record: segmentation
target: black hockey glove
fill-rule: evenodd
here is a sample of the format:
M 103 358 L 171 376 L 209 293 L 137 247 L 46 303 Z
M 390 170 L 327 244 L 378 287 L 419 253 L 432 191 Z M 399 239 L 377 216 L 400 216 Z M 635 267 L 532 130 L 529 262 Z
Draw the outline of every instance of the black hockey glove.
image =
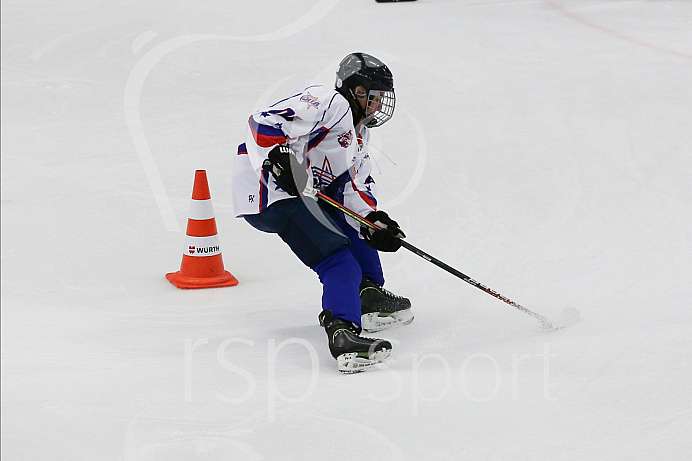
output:
M 383 211 L 375 211 L 368 214 L 365 218 L 372 223 L 381 228 L 381 230 L 377 230 L 361 225 L 360 231 L 368 245 L 373 248 L 379 251 L 390 252 L 396 252 L 401 246 L 401 239 L 406 236 L 401 230 L 397 222 L 393 220 Z
M 263 169 L 271 172 L 278 186 L 292 196 L 299 196 L 305 188 L 308 176 L 306 171 L 298 162 L 291 148 L 285 145 L 276 145 L 268 154 L 268 159 L 264 160 L 262 167 Z

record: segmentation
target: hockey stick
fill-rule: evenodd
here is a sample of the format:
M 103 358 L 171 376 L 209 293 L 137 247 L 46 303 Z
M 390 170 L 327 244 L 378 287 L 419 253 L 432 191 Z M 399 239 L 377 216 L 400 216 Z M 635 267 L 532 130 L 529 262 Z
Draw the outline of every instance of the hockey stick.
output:
M 533 317 L 538 320 L 539 324 L 546 330 L 554 330 L 564 328 L 575 323 L 579 320 L 580 314 L 575 308 L 567 307 L 556 317 L 550 318 L 544 316 L 530 310 L 513 301 L 436 258 L 423 251 L 401 238 L 401 245 L 408 250 L 475 287 L 510 305 L 524 313 Z M 303 194 L 315 196 L 320 200 L 333 206 L 354 219 L 366 227 L 376 230 L 381 230 L 381 228 L 368 220 L 349 209 L 337 201 L 325 195 L 319 191 L 308 186 Z

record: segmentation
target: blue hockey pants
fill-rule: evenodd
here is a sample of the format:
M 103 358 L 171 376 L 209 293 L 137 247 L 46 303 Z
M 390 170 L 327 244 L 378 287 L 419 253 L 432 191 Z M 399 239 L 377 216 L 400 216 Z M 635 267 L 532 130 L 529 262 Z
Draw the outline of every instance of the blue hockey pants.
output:
M 363 276 L 368 276 L 381 285 L 385 284 L 378 252 L 370 247 L 358 235 L 357 231 L 350 226 L 343 217 L 333 219 L 313 199 L 297 197 L 276 202 L 271 205 L 262 213 L 244 216 L 245 220 L 255 228 L 264 232 L 277 233 L 303 263 L 316 272 L 323 286 L 322 308 L 332 311 L 334 316 L 360 325 L 361 310 L 359 288 Z

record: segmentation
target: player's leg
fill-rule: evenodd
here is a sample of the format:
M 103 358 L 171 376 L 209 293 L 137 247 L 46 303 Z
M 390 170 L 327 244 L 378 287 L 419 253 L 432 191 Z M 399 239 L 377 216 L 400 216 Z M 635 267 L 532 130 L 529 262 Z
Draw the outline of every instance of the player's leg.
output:
M 384 279 L 379 253 L 368 245 L 365 240 L 359 237 L 357 231 L 344 221 L 340 226 L 342 230 L 351 240 L 349 250 L 359 265 L 363 276 L 359 286 L 361 309 L 361 325 L 364 330 L 370 332 L 377 331 L 397 325 L 405 325 L 413 321 L 413 317 L 410 300 L 404 297 L 396 295 L 383 287 Z
M 349 373 L 360 371 L 385 359 L 391 350 L 391 344 L 386 341 L 360 337 L 361 307 L 359 290 L 362 277 L 360 266 L 348 249 L 349 239 L 318 206 L 312 206 L 312 201 L 303 201 L 299 198 L 278 201 L 259 214 L 244 217 L 250 224 L 262 231 L 276 233 L 283 239 L 304 264 L 312 268 L 317 274 L 323 286 L 322 306 L 323 310 L 319 317 L 320 323 L 328 333 L 330 352 L 337 359 L 340 371 Z

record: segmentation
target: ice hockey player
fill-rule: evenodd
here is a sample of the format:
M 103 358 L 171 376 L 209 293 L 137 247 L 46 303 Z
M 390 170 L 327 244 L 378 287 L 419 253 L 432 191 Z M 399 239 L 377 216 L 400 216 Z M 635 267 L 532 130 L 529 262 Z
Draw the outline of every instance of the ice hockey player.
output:
M 371 161 L 368 150 L 369 130 L 388 121 L 393 115 L 395 100 L 392 74 L 387 66 L 376 58 L 364 53 L 351 53 L 342 60 L 337 71 L 335 89 L 316 84 L 309 85 L 249 117 L 245 143 L 241 144 L 234 159 L 232 184 L 234 212 L 260 231 L 278 234 L 303 263 L 316 272 L 323 286 L 322 311 L 317 318 L 328 334 L 330 352 L 337 361 L 339 370 L 346 373 L 362 371 L 387 358 L 391 351 L 391 343 L 385 340 L 361 337 L 361 331 L 374 332 L 395 325 L 409 324 L 413 319 L 410 301 L 383 288 L 384 278 L 378 251 L 392 252 L 399 249 L 404 235 L 398 224 L 383 211 L 377 209 L 376 186 L 371 174 Z M 360 227 L 359 223 L 304 192 L 308 184 L 379 226 L 383 230 L 375 231 Z

